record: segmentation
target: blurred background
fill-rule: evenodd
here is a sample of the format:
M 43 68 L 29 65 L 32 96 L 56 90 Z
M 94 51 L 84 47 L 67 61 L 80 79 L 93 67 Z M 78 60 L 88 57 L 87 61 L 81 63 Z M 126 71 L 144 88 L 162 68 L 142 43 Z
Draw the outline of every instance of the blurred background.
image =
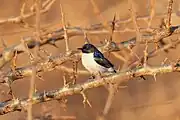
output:
M 153 77 L 148 76 L 146 81 L 139 81 L 140 78 L 128 81 L 128 87 L 119 90 L 116 94 L 111 107 L 106 117 L 107 120 L 157 120 L 161 119 L 166 120 L 180 120 L 180 80 L 179 82 L 180 74 L 178 73 L 167 73 L 169 74 L 157 75 L 157 81 L 155 82 Z M 66 119 L 61 116 L 75 116 L 67 118 L 67 120 L 75 119 L 80 120 L 94 120 L 102 113 L 108 96 L 108 91 L 103 87 L 90 89 L 87 93 L 88 98 L 92 105 L 92 109 L 86 105 L 85 109 L 82 103 L 83 99 L 81 95 L 75 95 L 67 97 L 68 101 L 65 108 L 63 104 L 57 101 L 50 101 L 50 102 L 33 105 L 33 116 L 35 120 L 57 120 Z M 41 15 L 41 29 L 49 29 L 62 28 L 61 21 L 60 2 L 62 5 L 67 25 L 85 27 L 97 23 L 103 23 L 102 19 L 95 13 L 94 8 L 90 1 L 91 0 L 56 0 L 48 12 Z M 102 16 L 104 21 L 111 21 L 116 13 L 116 19 L 127 19 L 131 17 L 127 0 L 94 0 Z M 25 28 L 18 24 L 8 23 L 0 24 L 0 37 L 4 39 L 7 45 L 10 46 L 19 43 L 22 36 L 33 35 L 35 28 Z M 63 86 L 63 71 L 55 70 L 54 71 L 42 74 L 44 81 L 36 79 L 36 85 L 38 92 L 42 92 L 45 90 L 53 90 Z M 21 7 L 25 0 L 0 0 L 0 21 L 6 19 L 19 16 Z M 31 77 L 29 77 L 16 81 L 12 84 L 13 94 L 18 98 L 23 98 L 28 96 L 29 89 L 29 85 Z M 157 27 L 160 25 L 162 18 L 166 16 L 167 10 L 168 0 L 156 0 L 155 9 L 155 15 L 152 22 L 152 27 Z M 179 56 L 179 46 L 175 49 L 171 50 L 167 53 L 162 51 L 156 56 L 148 60 L 150 65 L 160 65 L 163 60 L 167 58 L 171 61 L 176 60 Z M 149 6 L 150 4 L 150 0 L 135 0 L 135 8 L 137 11 L 137 16 L 148 16 L 150 12 Z M 53 55 L 57 55 L 65 51 L 64 41 L 58 41 L 57 44 L 58 48 L 48 45 L 43 46 L 43 48 Z M 15 112 L 0 116 L 0 119 L 5 120 L 25 120 L 27 116 L 26 112 Z M 180 0 L 174 0 L 172 19 L 172 24 L 176 25 L 180 24 Z M 113 37 L 114 41 L 119 42 L 128 40 L 136 35 L 134 32 L 125 32 L 123 33 L 115 33 Z M 70 49 L 74 50 L 84 44 L 84 36 L 75 36 L 70 38 Z M 98 34 L 88 35 L 88 37 L 93 44 L 100 44 L 100 42 L 109 37 L 107 33 L 100 33 Z M 25 53 L 18 55 L 17 63 L 18 67 L 29 64 L 29 59 L 27 54 Z M 5 85 L 0 85 L 0 101 L 5 101 L 8 97 L 7 93 L 8 89 Z M 117 68 L 122 65 L 122 61 L 111 54 L 110 58 Z M 89 76 L 79 75 L 77 82 L 80 83 L 86 81 Z M 27 0 L 27 5 L 25 9 L 25 13 L 30 12 L 29 8 L 32 6 L 33 0 Z M 133 28 L 133 22 L 121 25 L 120 29 Z M 143 47 L 139 46 L 133 50 L 139 55 L 143 55 Z M 29 25 L 34 25 L 35 21 L 35 17 L 32 17 L 25 20 Z M 143 28 L 147 27 L 147 21 L 139 20 L 138 25 Z M 84 69 L 80 62 L 77 69 Z M 175 35 L 170 38 L 175 39 L 179 36 L 175 36 Z M 1 52 L 4 48 L 0 46 Z M 68 63 L 69 68 L 73 66 Z M 4 67 L 8 68 L 9 64 Z M 121 51 L 117 53 L 121 55 Z

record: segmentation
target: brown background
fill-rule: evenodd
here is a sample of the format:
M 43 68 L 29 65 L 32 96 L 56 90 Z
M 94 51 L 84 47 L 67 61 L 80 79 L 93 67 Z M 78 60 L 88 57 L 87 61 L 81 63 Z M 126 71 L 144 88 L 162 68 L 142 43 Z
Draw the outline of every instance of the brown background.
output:
M 180 75 L 179 73 L 170 73 L 157 76 L 157 82 L 154 81 L 153 77 L 146 77 L 149 79 L 145 81 L 132 80 L 128 81 L 128 87 L 120 90 L 116 95 L 111 108 L 107 116 L 107 120 L 161 120 L 159 119 L 168 120 L 172 119 L 174 120 L 178 120 L 180 116 L 180 102 L 179 98 L 180 94 L 179 89 L 180 83 L 179 79 Z M 76 95 L 68 97 L 68 101 L 66 111 L 64 111 L 59 102 L 55 101 L 34 105 L 33 106 L 33 116 L 42 120 L 51 120 L 51 117 L 57 119 L 61 116 L 76 116 L 76 120 L 94 120 L 103 110 L 109 92 L 103 87 L 97 88 L 88 91 L 87 95 L 93 107 L 89 108 L 87 105 L 84 109 L 82 101 L 82 96 Z M 94 13 L 93 8 L 89 0 L 61 0 L 57 0 L 53 5 L 51 9 L 41 17 L 41 28 L 56 28 L 61 27 L 61 21 L 59 5 L 61 1 L 66 20 L 71 26 L 80 26 L 84 27 L 96 23 L 100 23 L 99 17 Z M 128 9 L 128 5 L 126 0 L 94 0 L 96 3 L 102 15 L 106 21 L 112 20 L 114 14 L 116 13 L 118 19 L 129 18 L 130 16 Z M 9 46 L 20 42 L 20 37 L 34 34 L 33 33 L 33 29 L 26 29 L 17 24 L 7 23 L 0 26 L 0 35 L 6 42 Z M 44 81 L 37 79 L 36 82 L 37 89 L 40 93 L 45 90 L 50 90 L 62 87 L 63 84 L 62 79 L 62 71 L 57 70 L 43 74 Z M 23 0 L 0 0 L 0 20 L 18 16 Z M 13 91 L 16 97 L 21 98 L 28 96 L 29 84 L 30 77 L 14 82 L 12 85 Z M 173 61 L 179 57 L 179 48 L 178 48 L 167 53 L 162 52 L 155 57 L 149 60 L 150 65 L 159 65 L 166 57 Z M 149 9 L 149 0 L 136 0 L 135 8 L 136 7 L 138 16 L 148 15 Z M 26 112 L 13 112 L 0 117 L 1 120 L 22 120 L 26 119 Z M 56 44 L 60 47 L 58 49 L 51 46 L 44 46 L 44 48 L 54 55 L 56 55 L 65 50 L 64 41 L 60 41 Z M 166 13 L 167 4 L 168 0 L 157 0 L 156 5 L 156 15 Z M 115 33 L 114 40 L 118 42 L 126 40 L 136 35 L 135 33 L 126 32 L 124 33 Z M 70 38 L 70 48 L 75 49 L 83 44 L 83 36 L 78 36 Z M 175 0 L 173 11 L 174 13 L 172 17 L 173 24 L 180 24 L 180 18 L 176 14 L 180 8 L 178 5 L 179 0 Z M 93 44 L 98 43 L 109 35 L 105 34 L 95 34 L 97 35 L 88 36 Z M 18 56 L 18 66 L 22 66 L 28 64 L 28 58 L 27 54 L 22 54 Z M 3 84 L 0 88 L 1 93 L 0 101 L 6 100 L 8 96 L 6 93 L 7 89 Z M 117 68 L 121 61 L 111 55 L 111 59 Z M 84 82 L 89 76 L 78 76 L 78 82 Z M 160 22 L 160 20 L 157 16 L 153 21 L 153 27 L 157 26 Z M 138 24 L 142 27 L 146 27 L 147 23 L 144 21 L 139 21 Z M 30 24 L 34 25 L 34 16 L 32 18 L 25 20 Z M 126 27 L 132 27 L 132 23 L 122 26 L 122 29 Z M 32 0 L 28 0 L 28 4 L 27 8 L 32 5 Z M 138 54 L 142 54 L 140 48 L 135 50 Z M 84 69 L 80 64 L 78 69 Z M 9 68 L 9 65 L 5 66 Z M 45 117 L 49 115 L 49 118 Z

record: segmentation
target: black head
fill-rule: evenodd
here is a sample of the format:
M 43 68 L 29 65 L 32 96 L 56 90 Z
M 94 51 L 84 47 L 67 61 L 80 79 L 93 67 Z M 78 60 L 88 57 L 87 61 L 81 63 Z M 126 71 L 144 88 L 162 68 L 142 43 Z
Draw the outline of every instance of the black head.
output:
M 80 50 L 84 53 L 92 53 L 96 50 L 98 49 L 93 45 L 91 44 L 84 44 L 82 48 L 77 48 Z

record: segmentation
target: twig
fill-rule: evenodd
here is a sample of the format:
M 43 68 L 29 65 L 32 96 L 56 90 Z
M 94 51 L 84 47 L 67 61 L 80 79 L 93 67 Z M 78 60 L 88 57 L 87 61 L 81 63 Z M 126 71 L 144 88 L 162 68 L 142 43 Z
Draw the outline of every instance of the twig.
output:
M 133 0 L 128 0 L 129 7 L 130 13 L 131 11 L 132 21 L 133 21 L 136 32 L 137 41 L 140 41 L 141 37 L 139 28 L 137 22 L 137 17 L 135 9 L 133 5 Z
M 150 29 L 151 28 L 152 20 L 155 15 L 155 8 L 156 0 L 150 0 L 150 18 L 148 22 L 148 29 Z
M 180 44 L 180 40 L 179 39 L 177 40 L 173 43 L 168 44 L 161 47 L 157 49 L 153 50 L 152 51 L 148 53 L 147 57 L 150 58 L 154 57 L 156 55 L 160 52 L 167 50 L 172 49 L 178 45 Z M 144 55 L 140 57 L 140 61 L 133 61 L 129 64 L 129 68 L 132 68 L 130 67 L 135 66 L 135 64 L 140 64 L 138 63 L 144 60 Z
M 34 65 L 32 68 L 32 76 L 30 82 L 29 97 L 30 101 L 28 107 L 28 111 L 27 109 L 28 113 L 28 117 L 27 115 L 28 120 L 33 120 L 32 109 L 32 101 L 33 95 L 36 91 L 35 84 L 36 75 L 37 71 L 36 73 L 36 68 Z M 39 41 L 40 43 L 40 10 L 41 0 L 37 0 L 35 1 L 36 15 L 36 20 L 35 18 L 36 24 L 36 29 L 35 33 L 36 41 Z M 34 49 L 34 53 L 35 57 L 36 57 L 34 61 L 31 61 L 31 65 L 33 65 L 34 62 L 37 62 L 37 53 L 39 49 L 39 45 L 36 45 Z
M 65 19 L 62 6 L 60 3 L 61 16 L 61 19 L 63 27 L 64 33 L 65 44 L 66 48 L 66 52 L 68 53 L 70 49 L 69 48 L 69 41 L 66 27 Z
M 105 20 L 98 7 L 94 0 L 90 0 L 91 3 L 93 7 L 93 9 L 95 13 L 96 15 L 97 13 L 97 15 L 100 19 L 103 25 L 106 29 L 108 29 L 110 35 L 110 39 L 108 39 L 108 42 L 111 42 L 112 40 L 113 35 L 115 28 L 116 20 L 115 22 L 116 15 L 114 15 L 113 20 L 111 24 L 113 25 L 109 26 L 107 21 Z
M 108 90 L 109 92 L 108 97 L 106 101 L 105 107 L 104 108 L 103 113 L 101 117 L 105 117 L 108 113 L 110 109 L 114 99 L 115 93 L 116 93 L 121 82 L 122 78 L 119 78 L 119 82 L 118 80 L 114 85 L 110 84 Z M 119 71 L 121 72 L 124 71 L 125 68 L 127 68 L 128 62 L 125 62 L 122 67 Z M 128 56 L 128 58 L 129 60 L 131 56 Z
M 95 15 L 96 13 L 97 15 L 100 19 L 101 23 L 102 21 L 103 26 L 109 28 L 109 26 L 107 26 L 107 23 L 104 19 L 103 15 L 101 14 L 99 9 L 97 5 L 94 0 L 90 0 L 91 5 L 92 4 Z
M 23 22 L 21 21 L 23 20 L 33 16 L 35 16 L 36 13 L 35 12 L 31 12 L 31 13 L 24 14 L 22 18 L 22 16 L 15 17 L 13 18 L 9 18 L 4 20 L 0 20 L 0 25 L 6 23 L 10 22 L 11 23 L 17 23 L 15 24 Z M 47 11 L 51 8 L 52 4 L 56 1 L 55 0 L 51 2 L 50 2 L 48 6 L 47 6 L 39 12 L 42 14 L 43 13 L 49 12 Z
M 171 18 L 172 10 L 173 0 L 168 0 L 168 7 L 167 20 L 166 25 L 167 29 L 171 30 L 170 29 L 171 23 Z
M 47 0 L 43 2 L 42 5 L 41 9 L 43 9 L 49 5 L 51 3 L 53 3 L 57 0 Z M 35 4 L 33 4 L 30 9 L 32 12 L 35 12 L 36 8 L 35 10 Z
M 148 44 L 147 41 L 145 45 L 144 56 L 144 62 L 143 63 L 144 67 L 147 67 L 148 54 Z

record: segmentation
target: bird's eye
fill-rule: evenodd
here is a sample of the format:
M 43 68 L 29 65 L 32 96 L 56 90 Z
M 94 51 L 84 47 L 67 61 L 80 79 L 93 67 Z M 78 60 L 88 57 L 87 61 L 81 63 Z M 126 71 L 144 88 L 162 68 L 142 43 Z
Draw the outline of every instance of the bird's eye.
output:
M 90 49 L 90 46 L 88 45 L 87 44 L 86 49 Z

